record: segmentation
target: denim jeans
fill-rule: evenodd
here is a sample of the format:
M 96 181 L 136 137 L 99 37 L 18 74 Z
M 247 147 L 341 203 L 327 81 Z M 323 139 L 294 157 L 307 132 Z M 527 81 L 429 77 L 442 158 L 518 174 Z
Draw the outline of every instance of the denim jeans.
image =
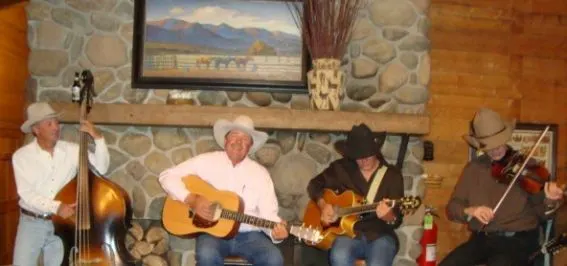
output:
M 63 246 L 62 242 L 58 236 L 54 235 L 54 229 L 51 220 L 45 220 L 32 217 L 22 214 L 20 215 L 17 234 L 15 243 L 13 264 L 16 266 L 36 266 L 38 262 L 38 257 L 43 249 L 43 264 L 46 266 L 60 266 L 63 259 Z
M 239 233 L 233 238 L 228 240 L 217 238 L 207 234 L 202 234 L 197 238 L 196 247 L 196 260 L 198 266 L 212 266 L 223 265 L 224 258 L 228 256 L 238 256 L 244 258 L 254 265 L 265 266 L 283 266 L 283 257 L 278 247 L 272 243 L 271 239 L 262 232 L 258 231 L 247 232 Z
M 353 239 L 346 236 L 340 236 L 335 239 L 330 252 L 330 262 L 332 266 L 352 266 L 357 259 L 365 259 L 366 265 L 369 266 L 389 266 L 393 265 L 393 261 L 397 253 L 395 241 L 391 236 L 384 236 L 372 241 L 368 241 L 364 236 L 357 237 Z

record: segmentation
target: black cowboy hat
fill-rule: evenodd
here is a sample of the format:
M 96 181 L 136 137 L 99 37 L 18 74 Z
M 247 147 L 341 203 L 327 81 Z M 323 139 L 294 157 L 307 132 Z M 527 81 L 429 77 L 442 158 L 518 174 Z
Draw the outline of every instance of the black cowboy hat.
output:
M 335 149 L 342 155 L 354 160 L 380 154 L 381 148 L 385 140 L 386 133 L 384 132 L 373 133 L 366 124 L 362 123 L 362 124 L 353 126 L 347 135 L 347 139 L 335 142 Z

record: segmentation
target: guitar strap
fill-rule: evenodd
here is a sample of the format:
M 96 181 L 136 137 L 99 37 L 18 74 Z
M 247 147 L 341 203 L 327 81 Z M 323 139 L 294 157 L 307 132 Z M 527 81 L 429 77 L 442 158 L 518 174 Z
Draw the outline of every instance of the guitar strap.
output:
M 366 196 L 366 200 L 369 204 L 373 202 L 379 187 L 386 172 L 388 167 L 384 165 L 382 165 L 376 172 L 376 173 L 371 184 L 370 185 L 368 192 Z

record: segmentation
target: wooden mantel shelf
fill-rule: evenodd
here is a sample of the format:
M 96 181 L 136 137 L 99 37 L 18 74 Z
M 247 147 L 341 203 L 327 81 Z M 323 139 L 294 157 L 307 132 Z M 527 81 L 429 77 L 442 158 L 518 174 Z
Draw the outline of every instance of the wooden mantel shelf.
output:
M 228 107 L 179 105 L 153 104 L 94 104 L 89 116 L 89 120 L 96 124 L 109 125 L 135 125 L 158 126 L 197 127 L 211 127 L 217 119 L 222 118 L 231 120 L 239 115 L 246 115 L 252 118 L 257 128 L 286 130 L 309 131 L 329 131 L 342 132 L 349 131 L 354 124 L 365 123 L 375 132 L 384 131 L 391 133 L 403 133 L 421 135 L 429 133 L 430 123 L 428 115 L 413 115 L 365 112 L 329 111 L 297 110 L 291 109 L 267 108 Z M 70 103 L 50 103 L 56 111 L 64 111 L 61 117 L 61 122 L 68 123 L 77 123 L 79 115 L 78 105 Z

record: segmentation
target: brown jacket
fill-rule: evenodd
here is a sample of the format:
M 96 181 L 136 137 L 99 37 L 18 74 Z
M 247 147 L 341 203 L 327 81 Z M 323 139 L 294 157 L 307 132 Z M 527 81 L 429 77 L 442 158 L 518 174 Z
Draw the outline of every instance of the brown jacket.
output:
M 363 197 L 367 195 L 372 179 L 367 182 L 362 175 L 355 161 L 344 158 L 331 162 L 328 168 L 311 180 L 307 188 L 310 198 L 315 201 L 318 201 L 322 195 L 324 187 L 330 189 L 338 193 L 341 193 L 347 190 L 351 190 L 355 193 Z M 400 226 L 402 222 L 402 216 L 399 209 L 394 209 L 397 218 L 395 223 L 390 225 L 376 216 L 375 212 L 365 215 L 355 226 L 356 232 L 364 234 L 368 240 L 374 240 L 384 235 L 390 235 L 398 242 L 394 229 Z M 404 190 L 402 174 L 398 169 L 390 165 L 382 180 L 373 202 L 379 202 L 382 198 L 398 199 L 404 196 Z
M 494 208 L 506 190 L 508 186 L 507 184 L 498 183 L 491 175 L 491 163 L 490 159 L 486 154 L 466 164 L 461 176 L 456 185 L 447 206 L 447 215 L 450 220 L 463 223 L 467 223 L 467 218 L 464 209 L 473 206 L 486 206 L 490 208 Z M 484 229 L 486 231 L 512 231 L 514 232 L 535 229 L 541 221 L 548 218 L 545 214 L 546 207 L 549 202 L 545 200 L 545 195 L 543 191 L 534 195 L 530 195 L 521 188 L 517 181 L 496 212 L 494 218 Z M 475 218 L 472 218 L 469 223 L 470 229 L 476 231 L 480 229 L 482 224 Z

